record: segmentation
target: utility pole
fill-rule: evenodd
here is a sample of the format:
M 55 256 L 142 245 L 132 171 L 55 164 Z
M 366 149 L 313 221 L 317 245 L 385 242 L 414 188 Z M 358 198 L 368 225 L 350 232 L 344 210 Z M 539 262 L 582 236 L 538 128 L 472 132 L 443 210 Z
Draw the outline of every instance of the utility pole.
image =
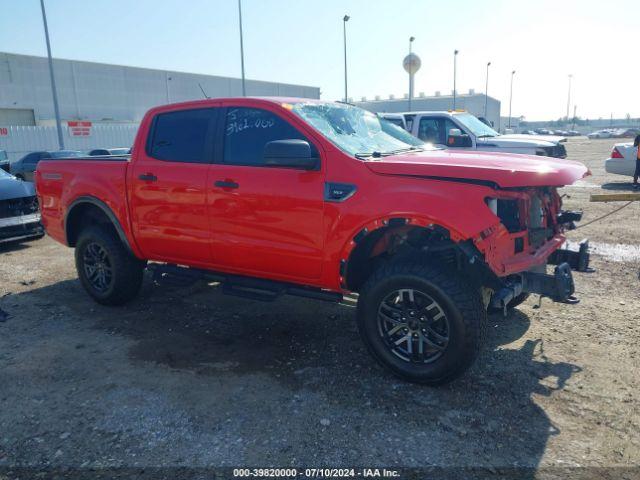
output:
M 411 111 L 412 105 L 411 105 L 413 93 L 414 86 L 413 83 L 414 83 L 414 79 L 413 74 L 409 73 L 409 83 L 408 104 L 408 111 Z M 415 39 L 415 37 L 411 36 L 409 40 L 409 58 L 411 58 L 412 50 L 412 43 Z
M 572 80 L 573 75 L 569 73 L 568 78 L 568 93 L 567 104 L 566 119 L 568 123 L 570 110 L 571 88 Z
M 64 141 L 62 131 L 60 115 L 53 66 L 49 35 L 45 9 L 44 0 L 40 0 L 43 20 L 46 42 L 51 86 L 52 90 L 54 109 L 59 147 L 60 150 L 64 150 Z
M 511 73 L 511 88 L 509 92 L 509 124 L 506 128 L 511 128 L 511 102 L 513 99 L 513 77 L 516 73 L 515 69 Z
M 514 75 L 516 72 L 514 69 L 511 73 L 510 91 L 509 108 L 508 128 L 511 128 L 512 105 L 513 82 Z
M 343 28 L 344 50 L 344 89 L 345 93 L 344 98 L 344 103 L 348 102 L 348 82 L 347 77 L 348 79 L 347 72 L 347 49 L 346 28 L 346 24 L 350 19 L 349 15 L 344 15 L 343 20 Z
M 489 68 L 491 64 L 490 60 L 486 66 L 486 78 L 485 95 L 484 116 L 485 120 L 489 120 L 487 118 L 487 113 L 488 93 L 488 86 L 489 72 Z
M 246 96 L 245 72 L 244 61 L 243 36 L 242 15 L 241 0 L 238 0 L 239 22 L 240 45 L 241 63 L 241 73 L 242 93 L 242 97 Z
M 456 72 L 457 66 L 457 56 L 459 52 L 456 48 L 454 51 L 454 72 L 453 93 L 453 110 L 457 109 L 456 108 L 456 78 L 457 70 Z

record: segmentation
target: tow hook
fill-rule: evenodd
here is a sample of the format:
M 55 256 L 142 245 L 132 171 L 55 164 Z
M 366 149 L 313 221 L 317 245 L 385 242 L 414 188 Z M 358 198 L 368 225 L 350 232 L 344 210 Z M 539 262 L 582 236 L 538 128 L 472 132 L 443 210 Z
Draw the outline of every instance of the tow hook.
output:
M 554 265 L 559 265 L 563 263 L 568 263 L 573 271 L 591 273 L 595 271 L 594 269 L 589 266 L 590 261 L 589 244 L 588 239 L 583 239 L 579 244 L 579 250 L 575 251 L 564 248 L 556 250 L 548 259 L 548 263 Z
M 575 286 L 570 265 L 566 262 L 556 266 L 553 275 L 543 273 L 525 272 L 522 275 L 522 291 L 541 295 L 549 298 L 555 302 L 571 304 L 575 304 L 579 302 L 578 298 L 574 296 L 575 290 Z
M 540 295 L 540 302 L 543 297 L 547 297 L 556 302 L 568 304 L 575 304 L 579 303 L 579 299 L 574 296 L 575 290 L 575 286 L 570 265 L 565 262 L 555 267 L 554 273 L 550 274 L 533 272 L 523 272 L 518 280 L 510 282 L 494 294 L 491 299 L 491 305 L 492 307 L 503 311 L 506 317 L 508 304 L 523 292 L 536 294 Z

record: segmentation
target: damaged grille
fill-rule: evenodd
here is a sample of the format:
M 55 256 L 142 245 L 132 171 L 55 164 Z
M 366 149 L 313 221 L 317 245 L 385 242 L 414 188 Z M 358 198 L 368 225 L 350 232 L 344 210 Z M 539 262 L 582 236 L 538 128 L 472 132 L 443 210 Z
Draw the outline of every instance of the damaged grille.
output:
M 518 232 L 524 230 L 520 218 L 520 213 L 518 201 L 514 200 L 498 199 L 497 202 L 497 216 L 500 218 L 501 222 L 510 233 Z
M 0 218 L 8 218 L 31 214 L 38 212 L 38 203 L 36 195 L 30 197 L 26 197 L 4 200 L 0 200 Z

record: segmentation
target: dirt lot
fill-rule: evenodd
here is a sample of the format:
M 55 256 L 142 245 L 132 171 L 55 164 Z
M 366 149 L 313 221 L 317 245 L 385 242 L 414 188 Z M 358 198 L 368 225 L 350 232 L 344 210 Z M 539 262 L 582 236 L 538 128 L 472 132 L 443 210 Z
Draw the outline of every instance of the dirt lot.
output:
M 592 257 L 597 273 L 575 275 L 581 303 L 573 307 L 544 300 L 539 310 L 532 299 L 507 317 L 491 316 L 488 344 L 474 368 L 462 379 L 444 388 L 427 388 L 400 382 L 373 363 L 356 333 L 353 307 L 288 298 L 267 304 L 225 296 L 206 284 L 183 287 L 155 286 L 147 279 L 141 297 L 124 308 L 104 308 L 90 301 L 76 279 L 72 251 L 48 239 L 0 250 L 0 307 L 10 315 L 0 326 L 0 468 L 19 465 L 83 467 L 182 466 L 369 466 L 480 465 L 490 467 L 640 467 L 640 294 L 640 202 L 613 216 L 569 235 L 574 241 L 590 236 L 600 254 Z M 629 190 L 629 179 L 606 175 L 602 166 L 614 141 L 579 139 L 568 141 L 569 158 L 585 161 L 595 175 L 566 190 L 566 206 L 585 209 L 585 222 L 611 210 L 619 204 L 589 204 L 588 195 L 603 188 Z

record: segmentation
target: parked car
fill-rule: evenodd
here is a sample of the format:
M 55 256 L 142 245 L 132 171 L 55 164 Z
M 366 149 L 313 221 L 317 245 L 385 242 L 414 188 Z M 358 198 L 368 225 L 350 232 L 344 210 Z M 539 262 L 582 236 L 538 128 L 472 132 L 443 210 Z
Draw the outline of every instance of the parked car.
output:
M 535 129 L 536 134 L 541 135 L 553 135 L 553 131 L 543 128 L 537 128 L 539 129 Z
M 622 129 L 618 129 L 613 132 L 612 135 L 613 138 L 633 138 L 640 134 L 640 129 L 634 128 L 624 128 Z
M 0 169 L 5 170 L 3 171 L 9 172 L 10 170 L 10 161 L 9 163 L 7 152 L 4 150 L 0 150 Z
M 559 142 L 566 141 L 566 138 L 549 136 L 545 137 L 537 135 L 506 134 L 502 135 L 469 113 L 462 111 L 455 111 L 429 112 L 425 111 L 390 114 L 381 114 L 382 117 L 403 127 L 410 133 L 425 142 L 454 149 L 503 152 L 566 158 L 566 148 Z
M 506 309 L 523 301 L 529 293 L 539 293 L 559 302 L 575 303 L 571 264 L 586 259 L 584 251 L 554 255 L 564 241 L 563 230 L 581 217 L 579 213 L 562 211 L 558 189 L 590 174 L 581 162 L 485 152 L 462 152 L 425 145 L 400 128 L 381 120 L 374 114 L 348 104 L 305 99 L 250 98 L 226 99 L 219 98 L 153 108 L 142 119 L 130 159 L 123 157 L 41 161 L 35 176 L 46 231 L 56 240 L 74 248 L 80 283 L 99 304 L 123 304 L 138 295 L 145 267 L 154 271 L 158 279 L 173 275 L 183 279 L 203 278 L 222 282 L 222 293 L 258 300 L 272 300 L 283 293 L 338 302 L 346 292 L 358 292 L 357 322 L 363 338 L 373 357 L 403 379 L 437 385 L 451 380 L 471 366 L 481 346 L 488 307 Z M 560 263 L 552 274 L 545 274 L 545 263 Z
M 44 234 L 44 230 L 40 222 L 40 216 L 34 184 L 21 181 L 4 170 L 0 168 L 0 244 L 10 242 L 41 238 Z
M 533 130 L 523 130 L 521 133 L 521 134 L 528 135 L 539 135 Z
M 612 134 L 613 133 L 609 130 L 600 130 L 587 134 L 587 137 L 590 139 L 607 138 L 611 138 Z
M 610 157 L 605 162 L 605 170 L 609 173 L 627 176 L 633 176 L 635 171 L 636 161 L 638 148 L 634 147 L 633 143 L 617 143 L 613 148 Z
M 579 131 L 571 130 L 567 132 L 567 136 L 573 137 L 575 136 L 579 136 L 582 134 Z
M 109 148 L 107 149 L 103 148 L 94 149 L 88 152 L 88 156 L 105 156 L 124 155 L 128 155 L 132 152 L 130 148 Z
M 41 151 L 29 153 L 18 160 L 10 164 L 10 172 L 19 179 L 25 181 L 33 181 L 34 174 L 37 164 L 43 159 L 53 159 L 79 157 L 82 155 L 80 151 L 64 150 L 58 151 Z

